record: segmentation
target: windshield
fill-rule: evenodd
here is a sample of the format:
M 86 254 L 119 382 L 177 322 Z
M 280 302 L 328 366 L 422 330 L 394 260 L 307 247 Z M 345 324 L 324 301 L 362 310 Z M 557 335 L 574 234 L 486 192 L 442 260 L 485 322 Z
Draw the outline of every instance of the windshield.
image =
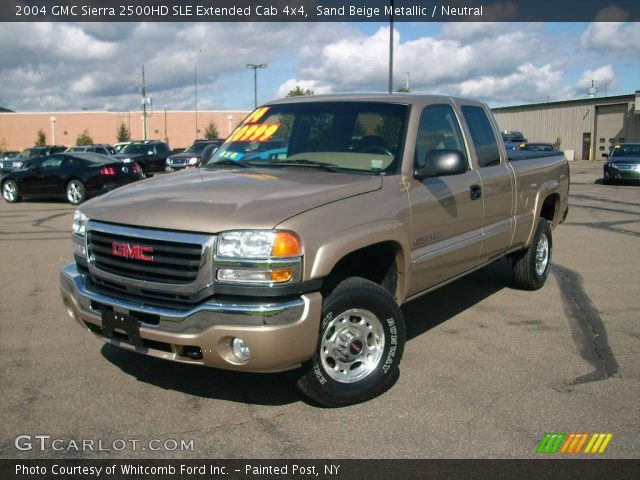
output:
M 120 153 L 127 154 L 145 154 L 150 147 L 148 145 L 136 144 L 130 144 L 126 146 L 120 151 Z
M 341 171 L 357 173 L 386 173 L 395 172 L 403 143 L 408 106 L 402 104 L 354 101 L 350 102 L 318 102 L 283 104 L 258 108 L 231 134 L 206 165 L 210 167 L 220 163 L 236 162 L 269 168 L 298 165 L 308 167 L 319 166 L 335 168 Z
M 617 145 L 613 148 L 611 153 L 611 157 L 640 157 L 640 143 L 635 145 Z
M 204 149 L 208 144 L 207 142 L 195 142 L 185 150 L 185 153 L 199 153 L 203 151 Z

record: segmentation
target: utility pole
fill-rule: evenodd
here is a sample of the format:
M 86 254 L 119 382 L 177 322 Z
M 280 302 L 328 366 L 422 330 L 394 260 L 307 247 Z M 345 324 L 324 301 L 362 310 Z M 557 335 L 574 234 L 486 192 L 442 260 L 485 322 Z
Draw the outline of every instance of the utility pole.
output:
M 393 49 L 394 15 L 394 0 L 390 0 L 391 13 L 390 16 L 390 22 L 389 56 L 389 66 L 388 89 L 388 93 L 392 95 L 393 89 Z
M 146 91 L 145 78 L 144 66 L 143 64 L 141 69 L 142 75 L 142 83 L 141 90 L 143 110 L 143 140 L 147 141 L 147 95 Z

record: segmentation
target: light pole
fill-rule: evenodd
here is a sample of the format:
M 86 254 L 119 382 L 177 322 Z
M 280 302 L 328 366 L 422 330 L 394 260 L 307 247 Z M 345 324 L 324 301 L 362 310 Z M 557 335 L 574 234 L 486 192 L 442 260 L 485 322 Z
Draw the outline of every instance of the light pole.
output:
M 257 108 L 257 69 L 263 69 L 267 68 L 267 64 L 248 64 L 245 66 L 249 69 L 252 69 L 254 72 L 254 109 Z
M 166 103 L 164 106 L 164 138 L 166 143 L 168 144 L 167 127 L 167 110 L 168 106 Z
M 197 119 L 198 113 L 198 100 L 197 79 L 197 63 L 194 67 L 194 75 L 195 97 L 195 135 L 194 139 L 198 139 L 198 117 Z
M 50 119 L 52 126 L 52 144 L 54 145 L 56 144 L 55 135 L 56 131 L 55 126 L 56 122 L 56 118 L 55 116 L 51 116 Z

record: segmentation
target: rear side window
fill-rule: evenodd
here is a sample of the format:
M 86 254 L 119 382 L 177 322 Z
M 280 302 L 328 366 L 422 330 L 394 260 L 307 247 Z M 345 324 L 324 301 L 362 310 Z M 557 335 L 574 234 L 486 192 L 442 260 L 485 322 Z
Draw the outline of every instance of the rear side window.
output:
M 479 166 L 484 167 L 500 165 L 500 155 L 495 135 L 485 112 L 481 107 L 471 106 L 462 106 L 462 111 L 470 131 L 478 159 Z

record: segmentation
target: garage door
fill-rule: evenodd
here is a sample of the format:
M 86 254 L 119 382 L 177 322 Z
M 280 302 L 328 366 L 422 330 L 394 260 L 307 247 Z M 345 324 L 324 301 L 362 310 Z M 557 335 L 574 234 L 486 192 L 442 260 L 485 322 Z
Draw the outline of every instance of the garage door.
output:
M 628 106 L 626 103 L 616 105 L 598 106 L 596 110 L 596 132 L 595 139 L 596 151 L 595 160 L 602 159 L 602 154 L 608 152 L 613 145 L 626 141 L 626 119 L 628 111 Z

